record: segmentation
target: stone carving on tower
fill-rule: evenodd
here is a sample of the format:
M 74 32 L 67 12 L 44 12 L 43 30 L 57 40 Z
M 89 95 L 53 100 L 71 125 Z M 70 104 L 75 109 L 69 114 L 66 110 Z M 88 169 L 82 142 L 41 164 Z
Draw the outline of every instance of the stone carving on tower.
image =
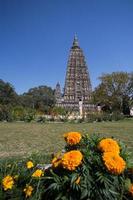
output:
M 77 36 L 75 36 L 74 39 L 72 46 L 70 50 L 70 54 L 68 60 L 64 89 L 63 100 L 60 105 L 63 107 L 68 108 L 75 110 L 79 110 L 79 102 L 82 102 L 82 104 L 85 110 L 87 110 L 92 106 L 89 104 L 89 100 L 91 99 L 92 90 L 90 78 L 86 63 L 83 51 L 80 47 L 78 41 Z

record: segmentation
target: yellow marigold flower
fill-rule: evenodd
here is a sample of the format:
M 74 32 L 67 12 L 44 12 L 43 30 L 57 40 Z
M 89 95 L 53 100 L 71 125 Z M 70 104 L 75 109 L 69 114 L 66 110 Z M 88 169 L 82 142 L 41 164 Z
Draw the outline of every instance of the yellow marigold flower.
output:
M 133 196 L 133 185 L 132 183 L 129 189 L 129 193 Z
M 121 174 L 124 170 L 126 166 L 126 162 L 124 161 L 122 157 L 121 157 L 117 154 L 116 154 L 113 152 L 107 152 L 105 153 L 104 153 L 102 157 L 105 165 L 109 172 L 113 173 L 111 174 L 117 174 L 115 175 Z
M 31 196 L 33 189 L 33 187 L 29 185 L 26 185 L 26 186 L 23 191 L 25 192 L 26 198 Z
M 65 134 L 64 133 L 64 137 L 66 141 L 69 145 L 75 145 L 79 143 L 81 139 L 82 138 L 80 133 L 78 132 L 69 132 Z
M 5 191 L 9 189 L 13 189 L 12 188 L 14 184 L 14 181 L 12 176 L 8 175 L 7 176 L 3 178 L 2 183 L 3 187 Z
M 80 165 L 83 158 L 83 156 L 81 152 L 77 150 L 74 150 L 70 151 L 64 154 L 62 158 L 62 164 L 63 168 L 65 168 L 69 170 L 75 170 L 77 166 L 78 166 Z
M 80 178 L 81 180 L 80 176 L 76 179 L 75 183 L 78 184 L 80 183 Z
M 32 161 L 28 161 L 26 164 L 27 168 L 29 169 L 34 167 L 34 165 Z
M 62 155 L 60 153 L 56 155 L 52 160 L 52 166 L 55 167 L 55 168 L 60 166 L 62 162 Z
M 111 138 L 105 138 L 107 139 L 103 139 L 99 142 L 98 147 L 98 149 L 102 151 L 103 152 L 114 152 L 119 154 L 120 152 L 120 148 L 117 142 Z
M 37 169 L 32 175 L 32 177 L 39 177 L 43 176 L 44 173 L 43 172 L 41 169 Z

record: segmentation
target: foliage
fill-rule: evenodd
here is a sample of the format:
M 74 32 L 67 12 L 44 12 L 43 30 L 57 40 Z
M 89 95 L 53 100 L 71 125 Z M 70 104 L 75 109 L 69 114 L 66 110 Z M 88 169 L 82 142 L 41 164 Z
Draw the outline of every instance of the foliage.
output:
M 18 121 L 25 121 L 29 122 L 33 120 L 35 115 L 35 110 L 42 113 L 42 114 L 46 113 L 47 114 L 51 114 L 54 110 L 53 108 L 54 106 L 55 101 L 54 96 L 54 92 L 51 87 L 45 86 L 40 86 L 33 88 L 29 89 L 29 91 L 28 92 L 23 94 L 24 95 L 19 95 L 15 92 L 14 88 L 11 84 L 7 82 L 7 83 L 2 80 L 0 80 L 0 121 L 10 121 L 14 120 Z M 58 113 L 62 113 L 65 111 L 61 111 Z
M 59 165 L 58 167 L 54 168 L 49 171 L 48 177 L 45 182 L 47 188 L 44 194 L 44 198 L 55 199 L 82 199 L 86 200 L 89 199 L 94 200 L 98 198 L 102 200 L 122 199 L 123 197 L 125 177 L 124 173 L 118 174 L 120 175 L 115 175 L 109 172 L 106 168 L 103 162 L 102 157 L 102 153 L 98 149 L 98 144 L 102 139 L 94 135 L 91 139 L 88 135 L 84 135 L 80 144 L 72 146 L 67 143 L 66 150 L 68 153 L 73 149 L 78 149 L 82 153 L 84 157 L 81 165 L 79 165 L 76 169 L 72 171 L 64 169 Z M 127 161 L 127 155 L 121 151 L 121 156 Z M 122 150 L 125 151 L 125 149 Z
M 53 106 L 55 102 L 54 96 L 54 92 L 50 87 L 46 86 L 40 86 L 32 88 L 28 91 L 29 92 L 23 94 L 22 96 L 21 94 L 21 100 L 22 106 L 27 107 L 33 108 L 39 111 L 45 113 L 43 112 L 48 113 L 51 107 L 53 107 Z
M 46 117 L 42 115 L 43 116 L 40 116 L 36 117 L 36 122 L 43 123 L 46 121 Z
M 101 104 L 102 106 L 108 110 L 110 110 L 122 112 L 125 114 L 129 114 L 129 108 L 130 102 L 133 98 L 133 73 L 119 72 L 114 72 L 111 74 L 104 74 L 100 77 L 99 78 L 101 82 L 95 89 L 94 93 L 93 94 L 93 99 L 94 103 Z
M 124 115 L 118 112 L 108 113 L 110 112 L 94 112 L 96 113 L 92 112 L 94 113 L 88 113 L 85 120 L 87 122 L 96 122 L 111 121 L 116 121 L 124 119 Z
M 57 116 L 55 115 L 61 115 L 66 116 L 68 112 L 65 108 L 60 107 L 56 107 L 56 105 L 52 110 L 53 115 Z
M 30 121 L 34 120 L 35 116 L 35 111 L 36 110 L 32 109 L 28 108 L 30 109 L 26 109 L 26 111 L 24 119 L 25 122 L 32 122 Z
M 19 103 L 18 96 L 13 87 L 10 83 L 6 82 L 4 82 L 4 81 L 0 79 L 0 104 L 5 105 L 17 105 Z
M 0 170 L 0 178 L 2 185 L 0 192 L 0 199 L 5 200 L 13 200 L 11 199 L 23 200 L 27 198 L 34 200 L 48 200 L 46 199 L 55 200 L 77 200 L 75 199 L 84 200 L 97 200 L 97 196 L 99 200 L 124 200 L 127 196 L 129 200 L 131 197 L 132 199 L 131 186 L 133 170 L 130 174 L 129 167 L 129 155 L 127 151 L 125 146 L 119 141 L 110 138 L 105 139 L 93 134 L 92 138 L 88 134 L 84 135 L 79 135 L 81 134 L 76 132 L 72 132 L 65 135 L 66 145 L 63 151 L 56 154 L 52 160 L 50 165 L 38 165 L 32 156 L 30 159 L 12 163 L 7 162 L 1 163 Z M 114 164 L 111 169 L 122 169 L 120 170 L 113 171 L 108 169 L 103 158 L 104 153 L 113 153 L 116 157 L 121 159 L 126 163 L 126 167 L 120 164 L 116 165 Z M 6 189 L 8 186 L 3 181 L 10 176 L 13 180 L 9 186 L 10 188 Z M 114 146 L 113 152 L 107 152 L 112 150 L 109 146 L 110 140 Z M 69 142 L 71 138 L 73 142 Z M 120 162 L 115 160 L 112 162 Z M 106 145 L 106 148 L 103 147 Z
M 30 108 L 25 108 L 21 106 L 17 106 L 12 108 L 12 112 L 11 112 L 13 120 L 18 121 L 24 121 L 29 122 L 33 120 L 35 115 L 35 110 Z
M 7 105 L 9 106 L 5 105 L 1 105 L 0 103 L 0 121 L 8 121 L 9 122 L 13 120 L 11 113 L 11 106 Z

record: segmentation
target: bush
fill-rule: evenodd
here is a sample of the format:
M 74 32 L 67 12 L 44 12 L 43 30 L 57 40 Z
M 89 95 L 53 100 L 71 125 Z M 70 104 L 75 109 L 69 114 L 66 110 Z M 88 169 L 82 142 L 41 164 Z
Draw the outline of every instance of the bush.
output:
M 123 200 L 127 198 L 131 200 L 133 195 L 132 186 L 132 182 L 133 172 L 132 168 L 128 169 L 129 164 L 130 166 L 129 154 L 124 146 L 121 142 L 111 138 L 100 138 L 94 134 L 91 138 L 89 135 L 82 135 L 77 132 L 71 132 L 64 135 L 66 141 L 66 145 L 64 150 L 55 155 L 49 165 L 38 165 L 36 161 L 31 157 L 29 160 L 25 161 L 16 162 L 12 164 L 8 163 L 1 164 L 0 171 L 0 177 L 2 184 L 0 192 L 0 199 L 5 200 L 11 200 L 15 199 L 19 200 L 23 200 L 27 198 L 34 200 L 81 200 L 97 200 L 97 196 L 99 200 Z
M 98 113 L 100 112 L 97 112 L 93 113 L 88 113 L 85 120 L 87 122 L 95 122 L 110 121 L 116 121 L 124 119 L 124 115 L 118 112 L 110 113 L 102 112 Z
M 6 105 L 0 105 L 0 121 L 6 121 L 11 122 L 13 120 L 11 112 L 11 107 Z
M 12 108 L 12 112 L 11 112 L 13 120 L 18 121 L 24 121 L 29 122 L 33 120 L 34 120 L 35 112 L 35 110 L 30 108 L 25 108 L 21 106 L 17 106 Z
M 17 107 L 13 107 L 12 110 L 12 115 L 14 120 L 17 121 L 24 121 L 25 114 L 25 110 L 24 107 L 20 106 L 15 106 Z
M 111 116 L 112 120 L 116 121 L 124 119 L 124 115 L 118 112 L 114 112 Z
M 30 122 L 34 120 L 35 118 L 35 111 L 36 110 L 32 109 L 28 108 L 30 109 L 25 109 L 24 121 L 26 122 Z
M 46 119 L 45 116 L 38 116 L 36 120 L 36 122 L 43 123 L 47 120 Z
M 91 139 L 88 135 L 84 135 L 82 139 L 79 144 L 72 143 L 72 139 L 76 141 L 76 136 L 70 137 L 67 141 L 68 143 L 65 148 L 65 153 L 68 157 L 64 158 L 64 154 L 55 157 L 53 161 L 53 168 L 49 170 L 48 174 L 45 176 L 47 177 L 44 182 L 44 185 L 46 185 L 46 191 L 44 191 L 43 198 L 46 199 L 73 199 L 71 200 L 79 199 L 88 200 L 86 199 L 95 200 L 98 198 L 102 200 L 110 200 L 114 199 L 119 200 L 122 196 L 124 199 L 124 190 L 125 190 L 124 186 L 126 178 L 125 171 L 125 165 L 128 161 L 128 155 L 126 154 L 125 147 L 122 148 L 122 145 L 120 145 L 122 149 L 118 158 L 121 158 L 123 165 L 123 167 L 121 163 L 121 171 L 116 173 L 115 170 L 112 170 L 112 165 L 108 170 L 102 158 L 104 153 L 98 147 L 98 145 L 102 139 L 94 135 Z M 76 159 L 76 154 L 70 156 L 70 157 L 66 154 L 73 151 L 75 153 L 75 150 L 81 152 L 83 156 L 83 160 L 80 162 L 78 156 Z M 119 154 L 115 150 L 114 155 Z M 114 148 L 111 146 L 112 150 Z

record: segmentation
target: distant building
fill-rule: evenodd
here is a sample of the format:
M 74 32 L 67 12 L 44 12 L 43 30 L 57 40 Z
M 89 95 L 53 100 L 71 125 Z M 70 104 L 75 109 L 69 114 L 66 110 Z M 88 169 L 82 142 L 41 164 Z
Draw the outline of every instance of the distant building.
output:
M 90 78 L 85 59 L 83 52 L 84 51 L 80 48 L 77 37 L 75 35 L 74 40 L 72 46 L 70 50 L 70 53 L 68 61 L 66 74 L 64 90 L 62 96 L 61 93 L 59 82 L 56 86 L 55 92 L 56 104 L 58 106 L 60 106 L 74 111 L 78 111 L 79 109 L 79 105 L 84 105 L 83 106 L 83 109 L 86 111 L 94 108 L 94 105 L 91 105 L 89 102 L 91 98 L 92 92 L 92 88 Z

